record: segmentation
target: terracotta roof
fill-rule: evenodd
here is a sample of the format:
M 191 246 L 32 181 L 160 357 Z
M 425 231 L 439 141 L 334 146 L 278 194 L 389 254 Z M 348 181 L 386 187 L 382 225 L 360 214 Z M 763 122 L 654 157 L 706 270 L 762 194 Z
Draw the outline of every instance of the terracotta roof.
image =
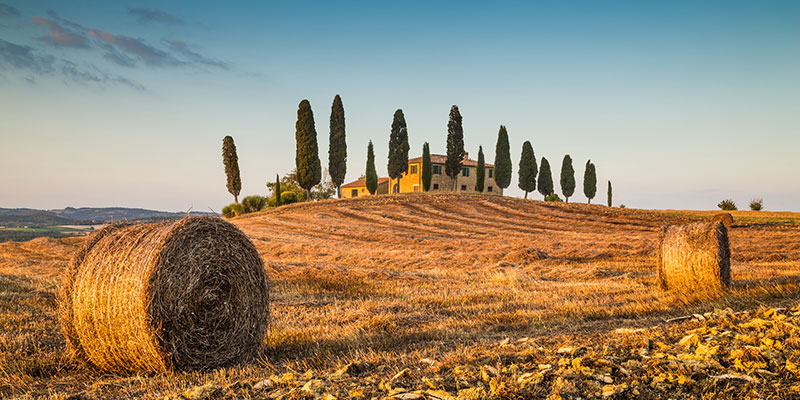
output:
M 355 187 L 365 187 L 366 185 L 366 180 L 365 178 L 361 178 L 357 180 L 346 184 L 345 184 L 341 186 L 342 188 Z M 379 177 L 378 180 L 378 184 L 379 184 L 390 181 L 388 177 Z
M 445 164 L 446 160 L 446 155 L 431 154 L 431 158 L 432 164 Z M 477 161 L 467 158 L 462 161 L 462 166 L 477 167 Z M 417 157 L 412 159 L 409 159 L 409 163 L 422 163 L 422 157 Z M 485 167 L 494 167 L 494 164 L 485 163 Z

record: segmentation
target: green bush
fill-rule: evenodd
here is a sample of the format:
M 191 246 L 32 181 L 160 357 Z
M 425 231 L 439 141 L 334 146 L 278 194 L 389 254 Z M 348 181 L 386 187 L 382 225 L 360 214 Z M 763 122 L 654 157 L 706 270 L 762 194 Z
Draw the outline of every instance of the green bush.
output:
M 232 218 L 241 215 L 245 213 L 245 208 L 242 204 L 236 203 L 232 203 L 227 206 L 223 207 L 222 212 L 223 217 L 228 218 Z
M 556 193 L 552 193 L 545 197 L 545 201 L 550 202 L 562 202 L 562 199 Z
M 242 201 L 242 205 L 244 206 L 244 213 L 250 213 L 259 211 L 263 209 L 267 206 L 267 201 L 266 197 L 257 195 L 246 196 Z
M 733 210 L 737 210 L 737 207 L 734 201 L 729 199 L 728 199 L 721 201 L 717 206 L 722 210 L 730 211 Z
M 763 199 L 755 199 L 751 200 L 749 205 L 751 210 L 756 211 L 761 211 L 763 208 Z
M 299 202 L 298 201 L 298 197 L 296 193 L 294 192 L 283 192 L 281 195 L 281 200 L 283 205 L 295 203 Z
M 269 208 L 273 208 L 278 206 L 276 199 L 277 198 L 273 195 L 268 199 L 268 203 L 267 204 Z

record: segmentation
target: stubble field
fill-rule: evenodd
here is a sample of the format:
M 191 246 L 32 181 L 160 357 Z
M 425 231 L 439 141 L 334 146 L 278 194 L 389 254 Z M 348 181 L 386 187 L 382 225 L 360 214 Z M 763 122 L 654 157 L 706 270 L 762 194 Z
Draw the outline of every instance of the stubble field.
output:
M 264 352 L 256 364 L 205 372 L 128 376 L 105 376 L 64 358 L 64 344 L 55 315 L 55 295 L 61 271 L 84 238 L 38 239 L 29 242 L 0 244 L 0 396 L 160 397 L 181 394 L 188 388 L 205 385 L 212 397 L 289 398 L 323 396 L 372 398 L 392 395 L 443 396 L 515 398 L 563 395 L 604 396 L 604 386 L 627 385 L 609 396 L 633 396 L 633 382 L 616 377 L 620 370 L 609 366 L 609 381 L 599 379 L 600 389 L 585 383 L 566 385 L 564 375 L 542 373 L 534 384 L 522 378 L 526 368 L 519 357 L 527 359 L 532 371 L 574 368 L 574 360 L 606 347 L 618 328 L 646 328 L 646 334 L 668 345 L 684 336 L 675 334 L 711 321 L 712 317 L 665 324 L 664 319 L 728 309 L 730 322 L 748 315 L 734 313 L 775 306 L 790 308 L 800 301 L 800 213 L 734 212 L 736 222 L 730 232 L 734 287 L 727 297 L 701 300 L 662 291 L 657 287 L 655 250 L 662 225 L 706 219 L 708 212 L 632 210 L 581 204 L 560 204 L 480 195 L 428 194 L 382 196 L 292 205 L 231 220 L 255 242 L 272 282 L 270 330 Z M 686 393 L 727 393 L 724 388 L 708 389 L 686 386 Z M 637 382 L 639 396 L 656 389 L 648 382 Z M 639 346 L 643 338 L 624 338 L 619 345 Z M 780 379 L 790 379 L 785 365 L 772 372 Z M 546 364 L 546 358 L 567 359 L 565 366 Z M 504 374 L 521 386 L 501 385 Z M 319 389 L 305 387 L 319 380 Z M 701 377 L 683 374 L 699 383 Z

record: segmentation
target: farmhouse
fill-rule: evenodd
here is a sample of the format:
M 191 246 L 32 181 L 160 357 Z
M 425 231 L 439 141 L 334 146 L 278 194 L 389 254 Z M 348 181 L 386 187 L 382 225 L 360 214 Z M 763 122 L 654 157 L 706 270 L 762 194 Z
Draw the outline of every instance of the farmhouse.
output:
M 341 186 L 341 198 L 348 198 L 369 195 L 369 192 L 366 187 L 366 178 L 361 178 L 357 180 Z M 389 177 L 378 177 L 378 186 L 375 194 L 389 194 Z
M 385 177 L 379 178 L 378 187 L 376 194 L 386 194 L 390 192 L 401 193 L 422 192 L 422 157 L 418 157 L 408 160 L 408 172 L 398 179 L 392 179 Z M 445 174 L 445 167 L 446 155 L 431 154 L 432 174 L 430 191 L 451 191 L 453 187 L 453 180 Z M 468 159 L 468 154 L 465 154 L 461 171 L 456 178 L 455 188 L 457 192 L 475 193 L 477 160 Z M 366 195 L 370 194 L 366 189 L 365 180 L 363 178 L 342 186 L 342 197 L 346 198 Z M 494 165 L 486 163 L 485 166 L 484 193 L 502 195 L 504 190 L 496 185 L 494 178 Z

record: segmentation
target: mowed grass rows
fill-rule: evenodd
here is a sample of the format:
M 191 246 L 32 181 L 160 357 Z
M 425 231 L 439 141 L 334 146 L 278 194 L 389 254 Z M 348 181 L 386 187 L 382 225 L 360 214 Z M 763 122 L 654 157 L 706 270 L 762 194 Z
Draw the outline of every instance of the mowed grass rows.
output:
M 610 208 L 598 205 L 556 204 L 481 195 L 420 194 L 383 196 L 292 205 L 232 220 L 254 241 L 272 280 L 271 322 L 266 349 L 258 365 L 218 372 L 247 377 L 288 371 L 329 370 L 350 361 L 383 360 L 398 365 L 426 357 L 454 357 L 471 347 L 507 338 L 568 334 L 583 335 L 618 326 L 622 322 L 646 325 L 662 318 L 717 306 L 741 307 L 776 298 L 796 298 L 800 291 L 800 215 L 781 215 L 782 221 L 760 223 L 757 218 L 734 224 L 730 236 L 733 257 L 732 274 L 735 285 L 731 296 L 704 302 L 659 290 L 656 280 L 656 247 L 661 226 L 706 218 L 691 212 L 665 212 Z M 92 374 L 62 359 L 64 346 L 55 317 L 55 294 L 59 274 L 82 239 L 40 239 L 25 243 L 0 244 L 0 367 L 0 392 L 40 392 L 48 387 L 76 388 Z M 125 393 L 162 393 L 209 379 L 207 374 L 188 374 L 179 379 L 124 380 Z

